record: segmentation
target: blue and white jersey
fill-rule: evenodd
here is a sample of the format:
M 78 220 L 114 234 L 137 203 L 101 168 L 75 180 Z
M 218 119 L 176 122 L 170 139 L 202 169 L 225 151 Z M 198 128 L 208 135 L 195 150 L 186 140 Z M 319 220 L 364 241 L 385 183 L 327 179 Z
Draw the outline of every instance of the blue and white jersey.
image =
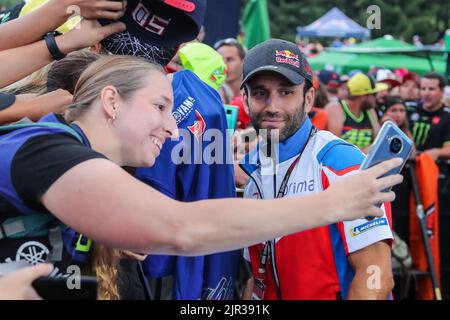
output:
M 385 215 L 372 221 L 361 219 L 341 222 L 309 230 L 275 239 L 272 259 L 276 259 L 268 270 L 268 280 L 265 299 L 277 299 L 277 282 L 281 292 L 282 299 L 330 299 L 345 298 L 354 275 L 354 271 L 346 256 L 382 240 L 390 241 L 392 237 L 389 207 Z M 309 138 L 312 127 L 311 120 L 307 119 L 294 135 L 279 143 L 275 158 L 266 157 L 263 152 L 259 152 L 259 146 L 251 151 L 242 161 L 241 167 L 251 176 L 245 190 L 244 197 L 256 199 L 274 199 L 289 168 L 301 152 L 301 157 L 291 173 L 283 197 L 303 196 L 321 192 L 342 176 L 348 175 L 359 168 L 364 156 L 358 148 L 326 131 L 318 131 Z M 254 275 L 258 273 L 260 245 L 256 245 L 245 250 L 244 257 L 251 262 Z
M 208 199 L 228 198 L 235 197 L 234 168 L 232 163 L 226 159 L 232 155 L 232 151 L 216 154 L 208 152 L 213 143 L 210 134 L 215 135 L 218 131 L 222 137 L 226 137 L 227 122 L 225 112 L 219 94 L 215 90 L 204 83 L 191 71 L 185 70 L 174 74 L 172 85 L 174 92 L 174 107 L 173 114 L 181 134 L 179 138 L 174 141 L 166 141 L 154 166 L 150 168 L 141 168 L 136 171 L 137 178 L 174 199 L 187 202 Z M 174 284 L 173 299 L 234 299 L 234 284 L 240 255 L 240 251 L 233 251 L 198 257 L 180 257 L 157 255 L 150 255 L 145 262 L 145 270 L 150 277 L 158 278 L 169 275 L 174 275 Z M 211 157 L 211 153 L 216 159 L 216 164 Z M 227 141 L 223 140 L 223 146 Z M 183 158 L 185 163 L 181 163 Z

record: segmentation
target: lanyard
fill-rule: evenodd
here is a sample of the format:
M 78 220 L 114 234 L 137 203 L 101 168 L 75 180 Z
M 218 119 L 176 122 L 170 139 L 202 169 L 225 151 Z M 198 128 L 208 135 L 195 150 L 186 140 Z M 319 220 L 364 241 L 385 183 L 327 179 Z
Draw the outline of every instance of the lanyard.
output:
M 277 199 L 283 197 L 290 177 L 292 173 L 296 166 L 299 162 L 303 152 L 306 148 L 308 143 L 311 138 L 318 130 L 313 126 L 311 129 L 308 139 L 303 150 L 299 152 L 298 156 L 296 158 L 291 164 L 288 169 L 284 177 L 279 190 L 276 197 Z M 260 261 L 258 271 L 258 277 L 262 280 L 266 279 L 265 278 L 266 266 L 270 251 L 271 241 L 266 241 L 263 246 L 262 251 L 260 255 Z M 261 199 L 262 197 L 261 193 L 260 195 Z
M 289 179 L 295 167 L 299 162 L 303 152 L 306 148 L 310 140 L 318 130 L 313 126 L 310 131 L 310 133 L 308 139 L 305 144 L 305 147 L 301 150 L 296 158 L 291 164 L 288 169 L 284 177 L 279 190 L 276 196 L 276 198 L 282 198 L 286 189 Z M 258 191 L 259 195 L 262 200 L 263 198 L 262 194 Z
M 271 245 L 271 241 L 266 241 L 264 245 L 263 246 L 262 252 L 260 256 L 260 261 L 258 271 L 258 278 L 259 278 L 264 281 L 265 280 L 265 276 L 267 260 L 269 256 L 269 253 Z M 298 163 L 300 159 L 302 152 L 299 153 L 299 154 L 289 167 L 285 175 L 279 190 L 276 198 L 282 198 L 286 189 L 289 179 L 295 167 Z

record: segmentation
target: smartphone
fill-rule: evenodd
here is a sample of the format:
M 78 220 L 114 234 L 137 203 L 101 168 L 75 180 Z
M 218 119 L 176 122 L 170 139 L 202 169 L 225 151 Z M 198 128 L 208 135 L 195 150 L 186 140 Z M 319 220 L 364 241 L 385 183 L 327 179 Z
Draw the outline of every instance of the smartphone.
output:
M 234 131 L 236 128 L 238 116 L 238 111 L 239 111 L 238 107 L 230 105 L 224 105 L 224 107 L 226 115 L 228 129 L 230 129 Z
M 361 165 L 360 170 L 367 169 L 383 161 L 398 157 L 403 159 L 403 163 L 399 166 L 387 172 L 384 176 L 400 173 L 407 161 L 410 157 L 413 149 L 413 143 L 409 137 L 394 123 L 390 121 L 386 121 L 383 125 L 368 154 Z M 388 192 L 392 188 L 387 188 L 381 191 L 384 192 Z M 373 219 L 373 217 L 365 217 L 369 220 Z M 382 203 L 376 205 L 380 207 Z
M 45 300 L 97 300 L 97 278 L 90 276 L 81 276 L 78 283 L 76 279 L 71 280 L 70 278 L 64 277 L 42 277 L 33 281 L 32 285 L 40 297 L 41 297 Z

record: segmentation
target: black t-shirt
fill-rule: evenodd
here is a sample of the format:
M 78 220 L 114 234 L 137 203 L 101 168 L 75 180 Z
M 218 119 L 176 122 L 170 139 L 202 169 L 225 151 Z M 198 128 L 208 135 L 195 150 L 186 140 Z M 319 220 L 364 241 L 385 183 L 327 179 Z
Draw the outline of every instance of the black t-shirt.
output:
M 107 157 L 97 152 L 82 144 L 75 138 L 69 134 L 56 134 L 36 137 L 29 140 L 19 149 L 14 158 L 11 168 L 12 181 L 17 192 L 26 205 L 32 208 L 46 212 L 47 211 L 42 205 L 40 200 L 42 196 L 55 181 L 70 169 L 80 163 L 91 159 Z M 144 289 L 138 271 L 136 261 L 124 260 L 119 264 L 119 288 L 121 299 L 132 300 L 145 300 L 146 298 Z M 46 243 L 46 239 L 43 238 L 39 241 Z
M 410 130 L 414 138 L 417 150 L 422 151 L 434 148 L 442 148 L 445 143 L 450 143 L 450 112 L 444 107 L 434 112 L 430 112 L 423 109 L 422 105 L 419 105 L 416 109 L 408 112 Z
M 71 168 L 82 162 L 92 159 L 105 157 L 79 142 L 75 137 L 70 134 L 57 133 L 31 137 L 17 150 L 11 162 L 10 173 L 13 190 L 6 190 L 11 196 L 15 195 L 28 207 L 44 214 L 48 212 L 41 203 L 42 196 L 55 181 Z M 52 245 L 48 236 L 32 236 L 10 239 L 4 239 L 0 241 L 0 263 L 22 259 L 32 263 L 44 262 L 47 258 Z M 7 198 L 0 195 L 0 222 L 23 215 L 22 209 L 15 206 Z M 69 264 L 73 264 L 68 252 L 63 250 L 62 260 L 55 262 L 55 267 L 58 268 L 58 273 L 65 273 Z
M 105 156 L 83 145 L 74 137 L 69 134 L 53 134 L 34 137 L 28 140 L 17 152 L 12 162 L 11 169 L 11 176 L 14 187 L 22 201 L 28 206 L 34 209 L 46 211 L 41 202 L 41 197 L 55 181 L 70 169 L 80 163 L 91 159 L 100 158 L 105 158 Z

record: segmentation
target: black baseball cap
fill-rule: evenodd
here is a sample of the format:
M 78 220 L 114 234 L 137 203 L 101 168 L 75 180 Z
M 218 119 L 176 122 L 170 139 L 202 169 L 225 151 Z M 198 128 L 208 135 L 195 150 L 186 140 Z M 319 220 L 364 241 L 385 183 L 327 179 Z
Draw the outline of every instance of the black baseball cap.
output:
M 296 85 L 302 84 L 306 80 L 313 84 L 313 77 L 312 70 L 307 61 L 305 56 L 300 50 L 297 45 L 291 42 L 279 39 L 270 39 L 252 48 L 247 54 L 244 60 L 243 69 L 243 80 L 241 84 L 241 88 L 256 74 L 265 71 L 271 71 L 279 74 L 283 76 L 291 82 Z
M 318 77 L 321 83 L 327 86 L 336 87 L 338 87 L 340 85 L 341 81 L 340 75 L 337 73 L 333 71 L 327 70 L 321 70 L 319 73 Z
M 206 0 L 128 0 L 127 8 L 125 14 L 118 20 L 126 24 L 127 32 L 137 39 L 138 43 L 169 47 L 176 47 L 183 43 L 190 41 L 196 38 L 203 23 L 206 10 Z M 99 21 L 104 26 L 115 21 L 103 19 Z
M 144 58 L 158 65 L 165 66 L 170 62 L 177 52 L 178 46 L 167 46 L 155 45 L 141 41 L 128 31 L 117 33 L 104 39 L 101 43 L 104 49 L 113 54 L 118 55 L 127 55 Z

